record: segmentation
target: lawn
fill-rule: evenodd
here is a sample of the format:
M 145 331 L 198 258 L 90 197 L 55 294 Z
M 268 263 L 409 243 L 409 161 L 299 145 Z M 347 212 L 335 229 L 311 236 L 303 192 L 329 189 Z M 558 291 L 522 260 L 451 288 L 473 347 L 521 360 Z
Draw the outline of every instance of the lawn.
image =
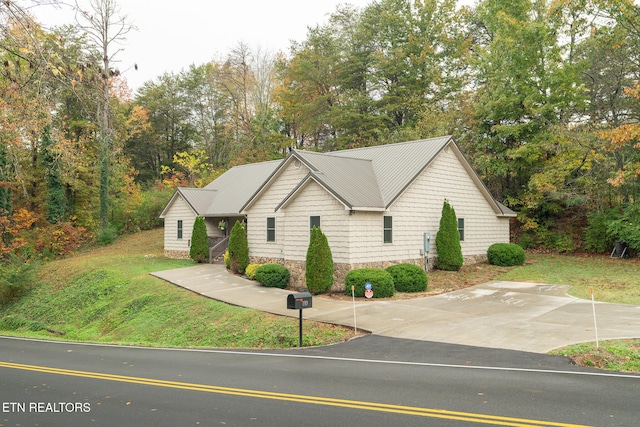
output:
M 513 269 L 498 276 L 499 280 L 518 281 L 525 281 L 565 285 L 570 285 L 569 294 L 578 298 L 591 299 L 590 289 L 593 289 L 594 297 L 597 301 L 640 305 L 640 258 L 628 259 L 611 258 L 603 255 L 591 256 L 552 255 L 546 254 L 544 255 L 528 255 L 529 260 L 525 266 Z
M 36 281 L 22 297 L 0 309 L 0 330 L 2 334 L 75 341 L 166 347 L 254 348 L 290 348 L 298 345 L 298 324 L 296 319 L 271 315 L 249 309 L 232 306 L 196 295 L 151 276 L 149 272 L 193 265 L 190 261 L 168 259 L 162 256 L 162 230 L 154 230 L 130 236 L 111 245 L 91 250 L 66 259 L 44 264 L 38 268 Z M 343 341 L 353 337 L 353 332 L 346 328 L 309 321 L 304 324 L 303 346 L 324 345 Z
M 168 259 L 162 256 L 162 229 L 131 235 L 108 246 L 93 249 L 62 260 L 47 263 L 38 267 L 36 281 L 21 298 L 0 308 L 0 333 L 38 338 L 165 347 L 261 348 L 289 348 L 298 345 L 297 319 L 271 315 L 207 299 L 150 276 L 149 272 L 194 265 L 189 261 Z M 528 254 L 525 266 L 505 268 L 482 263 L 463 267 L 459 272 L 430 270 L 428 291 L 417 296 L 426 296 L 448 292 L 493 280 L 505 280 L 570 285 L 569 294 L 580 298 L 591 299 L 591 288 L 597 301 L 640 305 L 640 259 L 612 259 L 607 256 L 578 256 L 539 254 Z M 571 357 L 580 365 L 634 372 L 640 372 L 640 340 L 600 342 L 600 348 L 595 350 L 595 344 L 580 344 L 554 352 Z M 304 324 L 304 346 L 324 345 L 344 341 L 353 337 L 353 331 L 345 328 L 309 321 Z M 415 298 L 416 295 L 397 294 L 395 298 Z

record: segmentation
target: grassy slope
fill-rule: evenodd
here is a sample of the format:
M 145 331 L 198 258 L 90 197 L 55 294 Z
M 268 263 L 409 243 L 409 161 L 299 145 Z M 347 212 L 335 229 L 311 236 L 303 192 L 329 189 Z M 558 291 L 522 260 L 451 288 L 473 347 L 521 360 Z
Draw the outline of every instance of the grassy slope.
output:
M 160 346 L 199 347 L 282 348 L 296 346 L 298 338 L 298 320 L 265 314 L 254 310 L 235 307 L 201 297 L 150 276 L 149 272 L 191 265 L 190 261 L 170 260 L 162 256 L 162 230 L 155 230 L 131 236 L 112 245 L 89 251 L 70 258 L 45 264 L 38 271 L 38 282 L 22 298 L 0 309 L 0 333 L 43 338 L 54 338 L 58 335 L 47 330 L 65 331 L 64 340 Z M 319 345 L 337 342 L 350 338 L 353 332 L 338 327 L 305 321 L 304 345 Z

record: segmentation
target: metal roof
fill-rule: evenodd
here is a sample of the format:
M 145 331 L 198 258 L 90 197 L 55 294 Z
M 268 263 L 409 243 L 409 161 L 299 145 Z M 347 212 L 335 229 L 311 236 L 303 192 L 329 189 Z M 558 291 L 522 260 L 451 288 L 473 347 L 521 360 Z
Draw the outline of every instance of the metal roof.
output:
M 452 140 L 451 135 L 442 137 L 406 142 L 345 150 L 329 153 L 334 156 L 345 157 L 371 160 L 374 169 L 385 208 L 389 207 L 410 184 Z
M 209 203 L 205 216 L 227 216 L 238 215 L 242 207 L 256 191 L 282 162 L 281 160 L 272 161 L 236 166 L 230 169 L 208 185 L 204 187 L 204 190 L 215 190 L 215 196 Z
M 216 196 L 216 190 L 208 190 L 197 188 L 178 188 L 178 192 L 182 195 L 184 199 L 191 207 L 195 211 L 198 216 L 204 216 L 210 204 L 212 199 Z
M 451 136 L 323 153 L 293 149 L 285 159 L 233 167 L 202 189 L 178 189 L 197 214 L 203 216 L 235 216 L 252 204 L 279 174 L 285 164 L 296 158 L 307 166 L 311 172 L 281 201 L 276 210 L 285 205 L 312 179 L 321 185 L 349 209 L 386 210 L 402 193 L 429 165 L 444 148 L 452 146 L 481 191 L 499 216 L 515 216 L 514 212 L 495 201 L 455 144 Z M 162 215 L 174 200 L 175 194 Z
M 294 155 L 309 166 L 311 170 L 310 175 L 344 204 L 351 209 L 359 207 L 376 208 L 384 208 L 384 205 L 375 171 L 371 160 L 335 156 L 331 153 L 322 153 L 303 151 L 295 151 Z

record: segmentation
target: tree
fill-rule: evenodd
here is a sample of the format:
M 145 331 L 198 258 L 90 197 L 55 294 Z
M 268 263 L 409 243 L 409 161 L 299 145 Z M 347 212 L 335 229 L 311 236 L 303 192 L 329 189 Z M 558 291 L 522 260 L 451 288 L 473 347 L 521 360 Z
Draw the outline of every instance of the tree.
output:
M 334 266 L 331 251 L 326 236 L 319 227 L 314 226 L 311 232 L 310 241 L 306 256 L 306 266 L 305 270 L 306 284 L 309 291 L 313 294 L 319 294 L 327 292 L 333 284 L 334 274 Z
M 64 220 L 67 210 L 67 203 L 64 183 L 61 177 L 59 163 L 54 151 L 54 143 L 51 138 L 51 130 L 49 125 L 45 129 L 41 142 L 43 171 L 45 175 L 46 195 L 46 218 L 52 225 Z
M 564 61 L 559 43 L 559 23 L 549 18 L 544 0 L 485 0 L 479 4 L 475 12 L 475 55 L 472 60 L 477 86 L 474 109 L 475 121 L 473 133 L 474 157 L 475 163 L 493 193 L 519 201 L 531 175 L 542 169 L 553 153 L 547 151 L 543 143 L 548 140 L 549 128 L 560 123 L 574 105 L 579 88 L 575 81 L 575 70 Z
M 6 150 L 5 144 L 0 144 L 0 216 L 10 216 L 12 211 L 11 198 L 11 184 L 8 180 Z
M 100 176 L 99 192 L 100 196 L 100 209 L 99 214 L 101 231 L 105 232 L 108 226 L 109 210 L 109 183 L 110 175 L 109 171 L 110 155 L 112 148 L 113 129 L 110 119 L 110 79 L 120 74 L 119 70 L 112 68 L 113 59 L 122 49 L 113 50 L 114 45 L 122 44 L 128 32 L 134 28 L 127 20 L 126 16 L 119 15 L 119 8 L 115 0 L 90 0 L 90 11 L 80 10 L 81 21 L 79 25 L 87 34 L 93 48 L 99 53 L 102 60 L 101 79 L 102 83 L 100 99 L 97 115 L 99 131 L 100 156 L 99 160 Z
M 439 229 L 436 235 L 437 261 L 437 268 L 442 270 L 451 271 L 457 271 L 463 266 L 463 259 L 460 241 L 460 235 L 458 229 L 458 223 L 454 208 L 445 200 L 443 204 L 442 213 L 440 221 Z
M 243 274 L 249 262 L 249 252 L 248 243 L 245 226 L 243 222 L 237 221 L 232 228 L 229 239 L 229 249 L 228 249 L 230 260 L 230 269 L 239 274 Z
M 194 261 L 200 263 L 209 262 L 209 252 L 207 231 L 203 218 L 198 216 L 195 220 L 191 237 L 190 258 Z

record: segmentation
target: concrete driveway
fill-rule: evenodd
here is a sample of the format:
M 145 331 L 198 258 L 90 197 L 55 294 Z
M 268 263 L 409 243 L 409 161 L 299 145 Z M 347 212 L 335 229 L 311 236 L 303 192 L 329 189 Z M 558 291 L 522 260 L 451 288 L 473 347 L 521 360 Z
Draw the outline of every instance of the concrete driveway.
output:
M 303 318 L 363 329 L 377 335 L 401 338 L 544 353 L 556 348 L 579 342 L 596 341 L 592 302 L 567 296 L 568 286 L 532 283 L 496 281 L 441 295 L 415 299 L 380 301 L 374 299 L 356 301 L 354 322 L 354 304 L 347 300 L 337 300 L 319 296 L 313 297 L 313 308 L 303 310 Z M 286 298 L 290 291 L 263 287 L 255 282 L 230 274 L 223 265 L 198 265 L 190 267 L 151 273 L 155 276 L 202 295 L 231 304 L 286 316 L 299 317 L 299 311 L 286 309 Z M 640 307 L 621 304 L 595 303 L 598 338 L 601 339 L 640 338 Z

